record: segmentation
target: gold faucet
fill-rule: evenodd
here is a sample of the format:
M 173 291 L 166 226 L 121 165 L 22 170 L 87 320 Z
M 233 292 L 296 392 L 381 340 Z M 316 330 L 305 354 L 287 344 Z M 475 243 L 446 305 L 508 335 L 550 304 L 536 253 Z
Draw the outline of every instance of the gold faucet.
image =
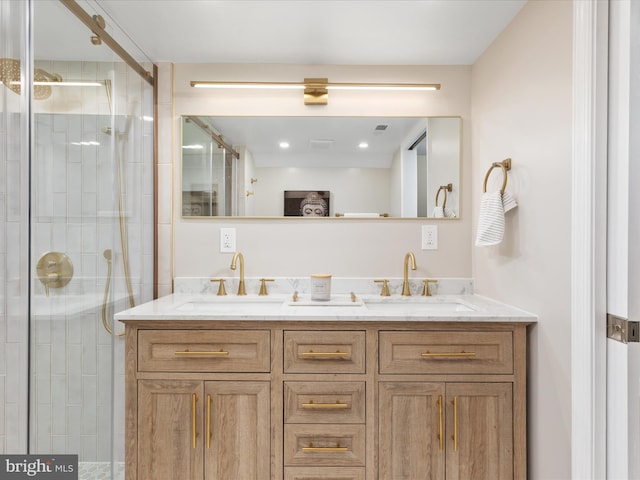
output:
M 404 278 L 402 290 L 402 296 L 410 296 L 411 294 L 408 277 L 408 267 L 409 259 L 411 260 L 412 266 L 411 265 L 412 270 L 416 270 L 416 261 L 415 256 L 412 252 L 408 252 L 405 256 L 404 261 Z
M 235 252 L 230 267 L 232 270 L 236 270 L 236 262 L 239 257 L 240 261 L 240 277 L 237 294 L 238 296 L 242 296 L 247 295 L 246 290 L 244 276 L 244 258 L 241 252 Z
M 426 279 L 422 281 L 424 284 L 422 292 L 422 296 L 432 296 L 431 292 L 429 288 L 429 283 L 438 283 L 438 280 L 432 279 Z
M 260 278 L 261 285 L 260 288 L 258 296 L 267 296 L 268 294 L 268 290 L 266 284 L 266 282 L 272 282 L 276 280 L 273 278 Z
M 383 296 L 391 296 L 388 283 L 390 281 L 387 279 L 382 279 L 380 280 L 374 280 L 374 282 L 383 284 L 382 287 L 380 295 Z

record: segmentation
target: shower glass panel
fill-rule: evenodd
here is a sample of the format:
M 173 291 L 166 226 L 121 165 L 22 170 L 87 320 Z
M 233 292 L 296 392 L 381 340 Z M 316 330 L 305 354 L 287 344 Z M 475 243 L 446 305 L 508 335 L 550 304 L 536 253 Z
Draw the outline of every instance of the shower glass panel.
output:
M 236 178 L 237 174 L 235 161 L 233 156 L 215 142 L 210 134 L 189 117 L 184 117 L 182 124 L 183 139 L 182 150 L 182 216 L 224 216 L 237 215 L 238 201 L 237 197 L 238 193 Z
M 34 40 L 34 72 L 43 78 L 82 83 L 75 86 L 52 85 L 41 91 L 34 87 L 31 113 L 30 250 L 30 335 L 29 454 L 78 454 L 80 479 L 93 480 L 124 478 L 124 343 L 121 325 L 113 325 L 113 313 L 153 298 L 153 88 L 105 45 L 91 44 L 92 33 L 59 2 L 32 1 Z M 93 2 L 79 2 L 92 15 L 101 13 Z M 114 36 L 115 25 L 105 27 Z
M 28 10 L 23 2 L 0 1 L 0 156 L 0 413 L 0 452 L 7 454 L 25 454 L 27 443 L 27 426 L 28 342 L 28 307 L 29 277 L 28 273 L 29 235 L 29 171 L 28 164 L 29 144 L 28 125 L 29 117 L 27 95 L 14 83 L 10 89 L 13 80 L 20 82 L 26 71 L 23 66 L 27 63 L 26 29 Z

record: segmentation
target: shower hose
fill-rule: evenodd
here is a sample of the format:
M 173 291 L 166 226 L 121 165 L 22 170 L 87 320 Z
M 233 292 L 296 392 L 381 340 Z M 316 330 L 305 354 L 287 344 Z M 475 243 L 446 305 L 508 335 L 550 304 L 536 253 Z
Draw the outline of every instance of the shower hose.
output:
M 135 304 L 130 275 L 127 244 L 126 225 L 124 214 L 121 165 L 120 164 L 120 156 L 116 156 L 116 178 L 118 205 L 120 239 L 122 251 L 123 267 L 130 308 L 134 308 Z M 103 253 L 108 265 L 108 269 L 102 307 L 102 318 L 103 326 L 110 335 L 114 335 L 113 327 L 111 323 L 107 318 L 107 306 L 112 274 L 112 249 L 106 249 Z M 115 336 L 123 336 L 125 333 L 119 333 Z

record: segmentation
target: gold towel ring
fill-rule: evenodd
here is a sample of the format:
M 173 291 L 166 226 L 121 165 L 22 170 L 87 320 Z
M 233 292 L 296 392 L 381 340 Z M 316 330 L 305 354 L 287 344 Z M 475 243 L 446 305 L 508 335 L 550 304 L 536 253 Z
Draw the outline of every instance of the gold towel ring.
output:
M 486 192 L 487 188 L 487 184 L 490 174 L 494 168 L 501 168 L 503 173 L 503 183 L 500 192 L 502 194 L 504 193 L 506 188 L 507 182 L 507 173 L 511 168 L 511 160 L 512 159 L 508 158 L 501 162 L 494 162 L 486 173 L 483 186 L 483 192 Z
M 441 186 L 438 189 L 435 200 L 435 205 L 437 208 L 438 204 L 438 200 L 440 192 L 441 191 L 445 192 L 444 193 L 443 204 L 442 206 L 443 210 L 446 206 L 447 196 L 447 191 L 451 192 L 452 190 L 452 185 L 450 182 L 449 184 Z

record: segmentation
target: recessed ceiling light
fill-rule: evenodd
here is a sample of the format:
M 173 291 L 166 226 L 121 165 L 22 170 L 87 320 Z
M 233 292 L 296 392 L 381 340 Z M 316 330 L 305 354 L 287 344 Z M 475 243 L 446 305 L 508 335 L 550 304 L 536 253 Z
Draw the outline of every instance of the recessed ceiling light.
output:
M 360 142 L 359 145 L 358 145 L 360 149 L 365 149 L 369 147 L 369 144 L 366 142 Z
M 290 146 L 289 142 L 283 141 L 279 143 L 280 148 L 285 149 L 289 148 Z

